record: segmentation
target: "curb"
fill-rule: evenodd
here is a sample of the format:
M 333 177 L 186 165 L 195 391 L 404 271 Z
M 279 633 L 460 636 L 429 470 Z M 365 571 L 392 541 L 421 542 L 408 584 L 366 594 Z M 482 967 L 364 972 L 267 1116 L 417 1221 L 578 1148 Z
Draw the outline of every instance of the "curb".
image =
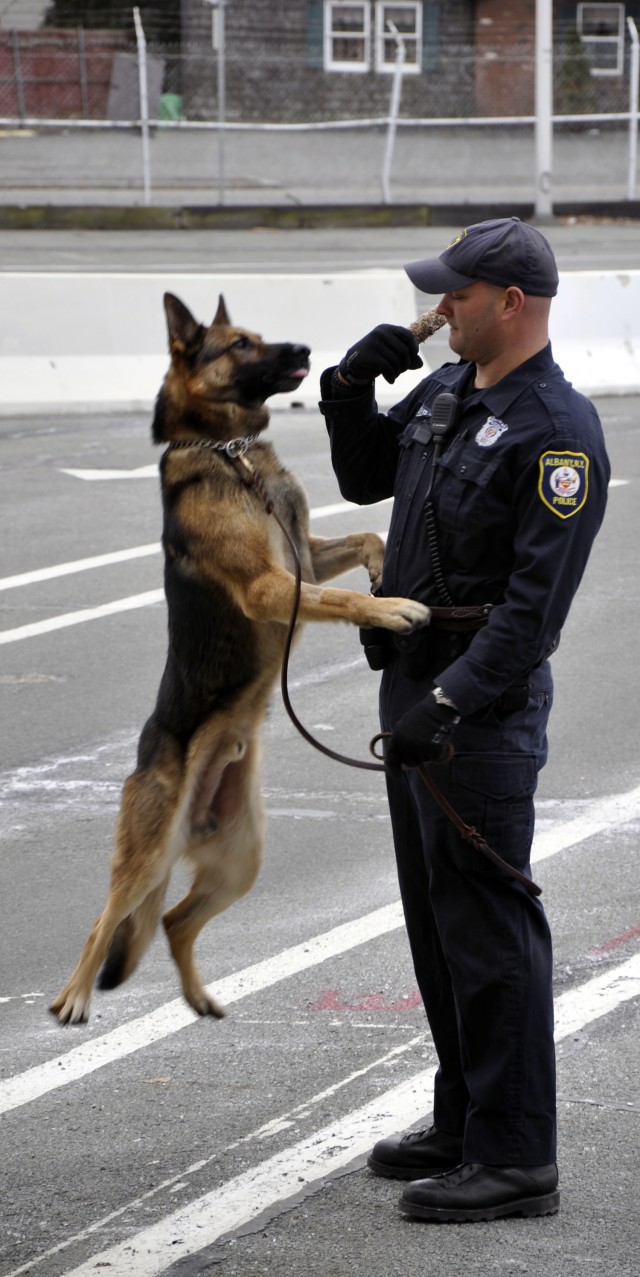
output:
M 349 228 L 405 226 L 448 226 L 516 215 L 526 221 L 551 222 L 568 217 L 628 221 L 640 220 L 640 200 L 628 201 L 605 201 L 556 202 L 551 218 L 536 219 L 534 203 L 485 203 L 380 205 L 376 204 L 348 205 L 250 206 L 237 205 L 160 207 L 155 206 L 61 205 L 0 205 L 0 230 L 47 230 L 70 229 L 101 230 L 157 230 L 248 229 L 263 227 L 280 229 Z

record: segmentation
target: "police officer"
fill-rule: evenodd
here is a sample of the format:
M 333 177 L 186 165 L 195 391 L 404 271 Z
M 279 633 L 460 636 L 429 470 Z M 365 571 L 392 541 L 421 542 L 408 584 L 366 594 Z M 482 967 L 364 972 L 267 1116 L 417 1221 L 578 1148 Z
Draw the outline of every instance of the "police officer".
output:
M 436 309 L 449 323 L 449 345 L 458 358 L 435 371 L 385 416 L 377 411 L 373 382 L 382 373 L 391 384 L 402 371 L 420 366 L 417 341 L 410 330 L 384 323 L 361 339 L 320 380 L 333 464 L 343 496 L 362 505 L 395 496 L 383 573 L 383 594 L 412 597 L 434 607 L 430 627 L 405 641 L 378 631 L 363 635 L 375 666 L 384 666 L 380 695 L 381 728 L 387 733 L 387 787 L 402 900 L 414 965 L 438 1057 L 432 1126 L 376 1143 L 368 1163 L 376 1174 L 408 1180 L 399 1205 L 405 1214 L 428 1220 L 469 1220 L 552 1214 L 558 1209 L 551 941 L 547 919 L 530 878 L 536 775 L 547 759 L 546 727 L 553 696 L 550 662 L 604 513 L 610 471 L 600 423 L 593 405 L 571 387 L 553 358 L 548 336 L 548 312 L 559 283 L 554 255 L 544 235 L 515 217 L 481 222 L 464 229 L 438 258 L 407 264 L 408 277 L 424 293 L 443 294 Z M 507 866 L 494 865 L 458 832 L 415 768 L 435 763 L 429 774 L 462 820 L 476 828 Z

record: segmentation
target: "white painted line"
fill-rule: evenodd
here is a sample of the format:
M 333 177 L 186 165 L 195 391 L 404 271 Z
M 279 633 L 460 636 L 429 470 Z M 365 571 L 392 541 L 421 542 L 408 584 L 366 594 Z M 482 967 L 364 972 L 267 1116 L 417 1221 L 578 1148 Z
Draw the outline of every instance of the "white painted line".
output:
M 368 1152 L 373 1142 L 392 1131 L 402 1130 L 433 1107 L 433 1069 L 418 1073 L 364 1105 L 162 1219 L 159 1223 L 137 1232 L 123 1242 L 115 1244 L 66 1273 L 64 1277 L 94 1277 L 98 1266 L 135 1277 L 158 1277 L 180 1259 L 197 1254 L 226 1235 L 234 1233 L 262 1213 L 296 1197 L 305 1189 L 322 1182 Z M 640 993 L 640 954 L 559 998 L 556 1041 L 576 1033 Z
M 558 1041 L 576 1034 L 588 1024 L 608 1014 L 621 1004 L 640 994 L 640 951 L 624 963 L 607 971 L 575 989 L 567 991 L 555 1001 L 555 1036 Z
M 0 1083 L 0 1114 L 25 1104 L 58 1087 L 82 1077 L 176 1032 L 198 1018 L 182 998 L 178 998 L 148 1014 L 125 1024 L 105 1035 L 86 1041 L 60 1056 Z M 301 943 L 211 985 L 210 990 L 222 1004 L 229 1004 L 256 993 L 329 959 L 398 928 L 403 920 L 400 903 L 394 903 Z M 65 1033 L 74 1033 L 79 1030 L 65 1029 Z
M 92 569 L 112 565 L 155 554 L 162 550 L 159 542 L 60 564 L 49 567 L 18 574 L 0 579 L 0 591 L 25 586 Z M 309 510 L 311 519 L 320 519 L 334 515 L 362 509 L 362 507 L 350 502 L 339 502 Z M 389 504 L 388 500 L 367 508 L 374 509 Z
M 572 821 L 557 825 L 535 837 L 531 859 L 532 863 L 536 863 L 569 846 L 573 846 L 609 828 L 613 828 L 637 818 L 640 814 L 640 786 L 633 790 L 613 796 L 596 799 L 586 804 L 581 813 Z
M 147 465 L 130 470 L 124 469 L 62 469 L 61 473 L 86 481 L 100 481 L 142 479 L 152 478 L 157 480 L 159 476 L 158 463 L 152 463 Z
M 127 1202 L 104 1217 L 96 1219 L 78 1234 L 68 1236 L 61 1242 L 16 1269 L 9 1277 L 18 1277 L 73 1246 L 108 1228 L 117 1219 L 135 1210 L 188 1177 L 199 1173 L 208 1165 L 221 1159 L 236 1149 L 256 1141 L 264 1141 L 292 1127 L 302 1118 L 309 1118 L 312 1109 L 372 1072 L 384 1068 L 390 1063 L 424 1041 L 424 1031 L 419 1035 L 396 1047 L 347 1076 L 340 1078 L 319 1093 L 307 1098 L 290 1110 L 275 1117 L 261 1126 L 222 1148 L 218 1148 L 208 1157 L 197 1161 L 143 1193 L 139 1198 Z
M 60 564 L 47 568 L 38 569 L 4 578 L 0 578 L 0 591 L 26 586 L 105 566 L 109 566 L 160 553 L 161 547 L 159 541 L 149 544 Z
M 12 629 L 0 632 L 0 645 L 5 645 L 28 638 L 34 637 L 94 620 L 140 608 L 164 601 L 164 591 L 160 589 L 121 599 L 90 609 L 86 609 L 61 615 Z
M 158 479 L 158 464 L 151 464 L 129 470 L 123 469 L 61 469 L 61 473 L 84 481 L 93 482 L 139 479 Z M 625 486 L 630 480 L 619 479 L 611 479 L 609 487 Z M 344 508 L 342 504 L 335 509 Z M 358 505 L 354 508 L 363 508 Z
M 197 1018 L 181 997 L 139 1018 L 128 1022 L 107 1034 L 81 1043 L 64 1054 L 13 1077 L 0 1081 L 0 1113 L 19 1107 L 172 1034 L 193 1022 Z M 210 985 L 210 992 L 224 1003 L 230 1004 L 279 982 L 402 926 L 403 918 L 401 904 L 397 902 L 315 937 Z M 637 818 L 640 811 L 640 791 L 640 787 L 628 793 L 598 800 L 585 807 L 582 817 L 542 834 L 534 840 L 532 862 L 543 860 L 578 844 L 604 828 L 618 827 Z M 83 1031 L 66 1029 L 68 1034 Z
M 160 589 L 116 600 L 92 609 L 84 609 L 0 632 L 0 645 L 5 645 L 91 621 L 158 603 L 164 601 L 164 591 Z M 161 547 L 153 544 L 73 562 L 46 569 L 39 569 L 0 580 L 0 590 L 13 588 L 98 567 L 105 566 L 156 553 Z M 341 502 L 309 511 L 311 518 L 316 519 L 361 508 L 350 503 Z
M 349 513 L 355 511 L 363 512 L 363 510 L 370 511 L 377 510 L 382 506 L 391 505 L 392 497 L 383 501 L 374 504 L 370 506 L 364 507 L 358 504 L 345 501 L 338 502 L 321 507 L 310 509 L 310 519 L 313 520 L 331 516 L 335 514 Z
M 48 568 L 36 569 L 0 579 L 0 591 L 26 586 L 105 566 L 109 566 L 156 554 L 162 549 L 158 542 L 60 564 Z M 76 624 L 155 603 L 164 596 L 162 591 L 152 591 L 147 594 L 114 601 L 99 608 L 66 614 L 54 619 L 0 632 L 0 645 L 9 643 Z M 364 508 L 347 501 L 310 509 L 310 519 L 315 520 Z M 365 509 L 372 510 L 390 504 L 392 497 Z M 627 480 L 612 480 L 610 487 L 626 484 Z M 386 530 L 378 534 L 385 537 Z
M 132 469 L 83 469 L 61 468 L 60 472 L 71 477 L 90 482 L 149 479 L 157 479 L 159 472 L 157 463 L 150 464 Z M 610 479 L 609 487 L 625 486 L 630 480 L 621 479 Z M 336 508 L 343 509 L 342 505 Z M 360 505 L 354 508 L 362 508 Z
M 201 1251 L 226 1234 L 234 1232 L 261 1213 L 297 1195 L 312 1185 L 329 1178 L 356 1158 L 365 1154 L 376 1140 L 415 1121 L 416 1115 L 432 1109 L 433 1069 L 417 1074 L 351 1113 L 233 1179 L 122 1243 L 114 1245 L 67 1273 L 64 1277 L 96 1277 L 96 1264 L 105 1265 L 108 1271 L 133 1277 L 156 1277 L 184 1257 Z

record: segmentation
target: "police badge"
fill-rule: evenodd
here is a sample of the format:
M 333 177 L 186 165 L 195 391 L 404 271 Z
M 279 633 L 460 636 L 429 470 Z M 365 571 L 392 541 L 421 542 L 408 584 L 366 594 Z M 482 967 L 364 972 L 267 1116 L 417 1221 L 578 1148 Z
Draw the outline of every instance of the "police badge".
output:
M 508 430 L 508 426 L 498 418 L 490 415 L 475 437 L 475 442 L 482 447 L 488 447 L 493 445 L 504 431 Z

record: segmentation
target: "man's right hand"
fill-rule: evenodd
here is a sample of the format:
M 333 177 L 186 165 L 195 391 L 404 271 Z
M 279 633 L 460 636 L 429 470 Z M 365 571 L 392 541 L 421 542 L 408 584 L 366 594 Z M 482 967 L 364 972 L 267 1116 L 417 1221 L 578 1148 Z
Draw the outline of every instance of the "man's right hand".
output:
M 380 374 L 392 385 L 396 377 L 409 369 L 417 369 L 423 366 L 418 353 L 418 341 L 409 329 L 398 325 L 380 324 L 349 349 L 339 365 L 339 372 L 346 381 L 354 385 L 362 385 L 372 381 Z
M 411 767 L 431 761 L 441 762 L 446 759 L 454 729 L 461 719 L 456 707 L 439 688 L 435 688 L 423 699 L 405 713 L 396 724 L 387 745 L 384 757 L 389 767 L 397 769 L 404 765 Z

